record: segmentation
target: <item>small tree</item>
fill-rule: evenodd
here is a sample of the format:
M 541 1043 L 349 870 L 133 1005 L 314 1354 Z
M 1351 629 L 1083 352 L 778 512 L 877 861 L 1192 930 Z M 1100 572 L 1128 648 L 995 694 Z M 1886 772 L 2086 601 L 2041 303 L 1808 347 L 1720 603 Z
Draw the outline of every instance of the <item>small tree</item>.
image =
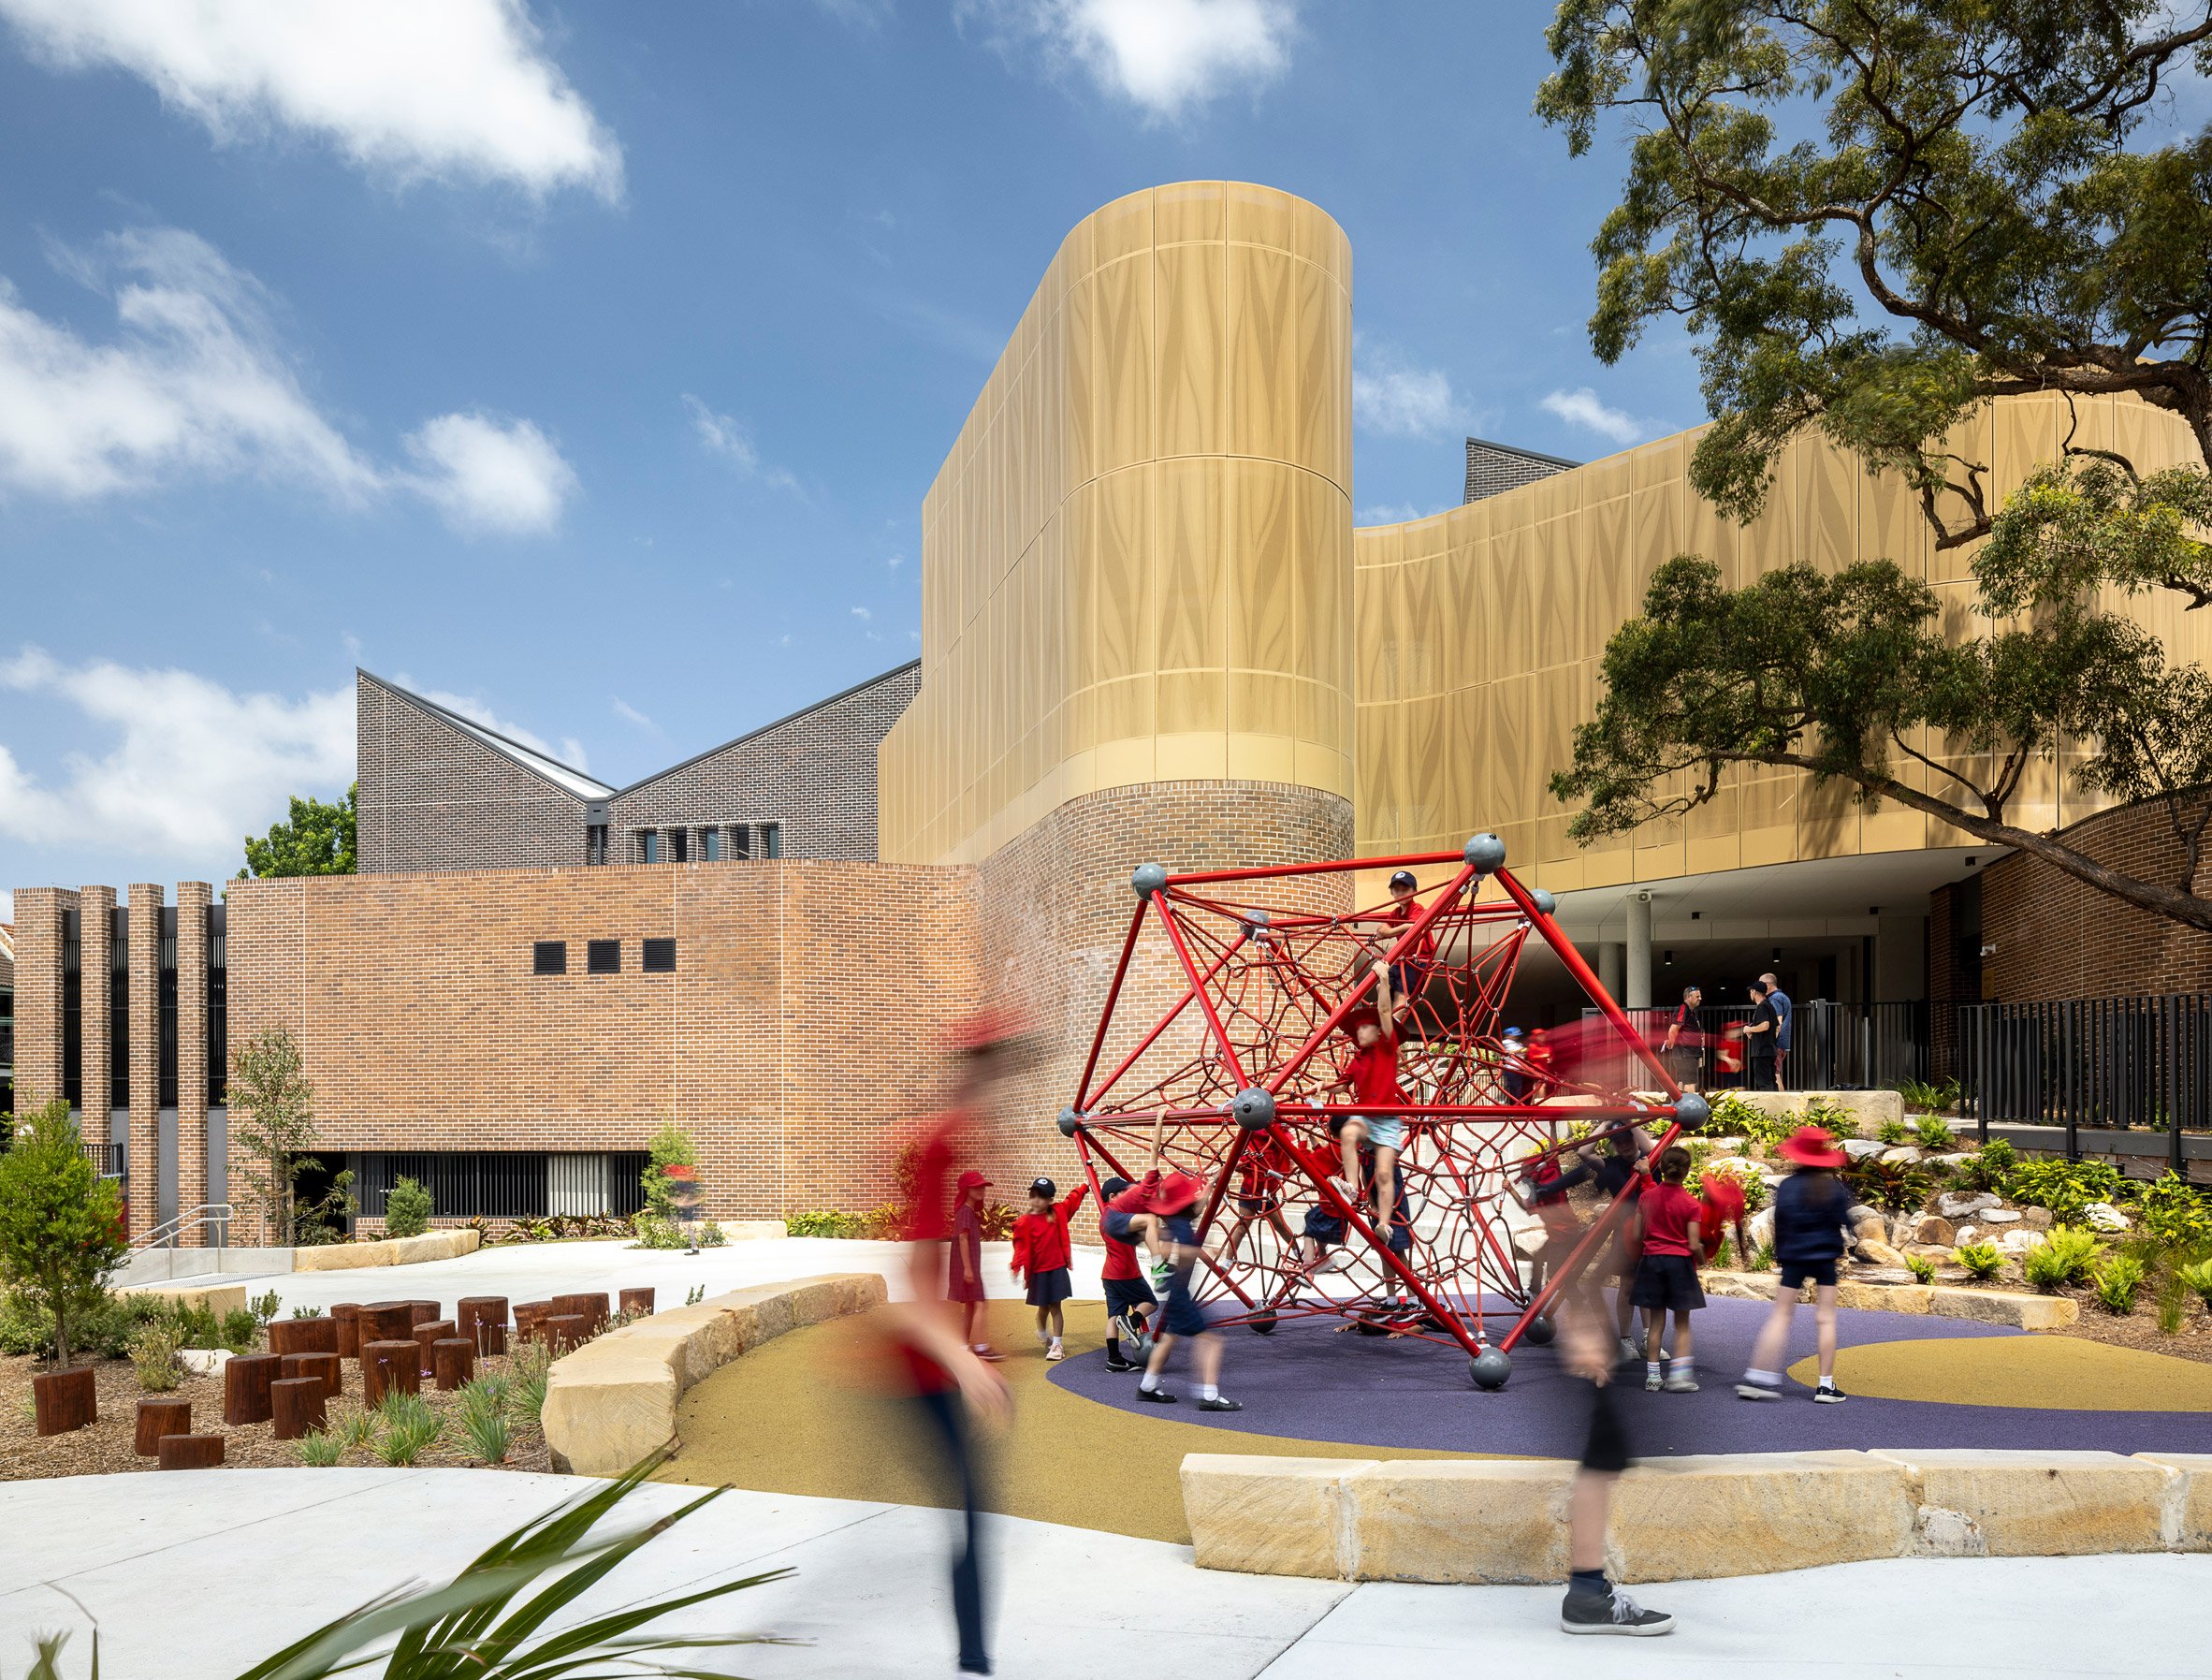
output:
M 429 1191 L 414 1178 L 402 1176 L 397 1178 L 386 1196 L 385 1224 L 386 1234 L 395 1237 L 415 1236 L 424 1233 L 434 1211 L 433 1198 Z
M 230 1135 L 240 1168 L 238 1198 L 260 1213 L 266 1234 L 293 1232 L 294 1182 L 301 1167 L 297 1157 L 315 1141 L 313 1088 L 304 1073 L 302 1053 L 289 1028 L 279 1025 L 255 1033 L 234 1048 L 228 1088 Z
M 288 819 L 271 825 L 265 840 L 243 839 L 247 865 L 238 878 L 349 874 L 357 871 L 357 783 L 350 787 L 342 802 L 330 804 L 314 798 L 291 797 Z
M 70 1322 L 105 1298 L 109 1278 L 127 1253 L 123 1233 L 121 1198 L 116 1182 L 99 1177 L 84 1152 L 82 1135 L 65 1100 L 56 1099 L 30 1110 L 11 1147 L 0 1156 L 0 1274 L 54 1321 L 58 1365 L 65 1368 L 71 1362 Z
M 648 1211 L 662 1219 L 678 1218 L 674 1208 L 677 1191 L 665 1169 L 673 1166 L 696 1168 L 696 1150 L 687 1132 L 670 1120 L 658 1131 L 648 1144 L 649 1164 L 640 1176 Z

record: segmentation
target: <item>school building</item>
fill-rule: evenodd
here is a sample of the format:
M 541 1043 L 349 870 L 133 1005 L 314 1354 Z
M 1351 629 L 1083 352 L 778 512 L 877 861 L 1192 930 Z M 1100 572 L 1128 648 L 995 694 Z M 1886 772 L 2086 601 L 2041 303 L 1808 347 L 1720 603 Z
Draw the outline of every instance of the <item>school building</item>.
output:
M 1955 1005 L 2212 989 L 2212 943 L 1897 808 L 1866 809 L 1796 774 L 1731 775 L 1721 798 L 1683 820 L 1582 849 L 1545 785 L 1595 700 L 1600 652 L 1666 558 L 1695 550 L 1739 580 L 1789 560 L 1894 559 L 1965 606 L 1970 552 L 1936 550 L 1914 493 L 1806 437 L 1785 453 L 1767 512 L 1739 529 L 1690 487 L 1691 431 L 1582 464 L 1469 439 L 1462 504 L 1418 522 L 1356 528 L 1352 512 L 1352 248 L 1322 209 L 1263 186 L 1210 181 L 1136 192 L 1089 215 L 1064 238 L 923 503 L 921 659 L 625 789 L 607 786 L 364 671 L 358 678 L 359 875 L 155 886 L 17 890 L 15 1087 L 108 1114 L 138 1229 L 225 1198 L 224 1044 L 281 1022 L 305 1045 L 327 1159 L 356 1167 L 371 1223 L 395 1173 L 429 1178 L 444 1217 L 623 1207 L 651 1131 L 674 1118 L 700 1143 L 709 1211 L 725 1218 L 873 1205 L 891 1197 L 890 1156 L 938 1095 L 942 1032 L 980 1002 L 1019 1009 L 1042 1047 L 991 1163 L 1001 1186 L 1070 1165 L 1055 1125 L 1128 923 L 1131 866 L 1207 867 L 1449 850 L 1490 829 L 1629 1004 L 1661 1004 L 1696 979 L 1721 1002 L 1769 968 L 1835 1040 L 1828 1076 L 1860 1085 L 1943 1067 Z M 2000 498 L 2074 434 L 2152 469 L 2194 458 L 2185 422 L 2134 402 L 2015 399 L 1969 423 L 1957 442 Z M 2021 794 L 2016 821 L 2071 833 L 2096 855 L 2160 869 L 2174 843 L 2155 811 L 2108 809 L 2047 773 Z M 2212 633 L 2161 599 L 2132 606 L 2176 658 L 2206 658 Z M 1532 957 L 1518 999 L 1530 1025 L 1573 1007 L 1563 975 Z

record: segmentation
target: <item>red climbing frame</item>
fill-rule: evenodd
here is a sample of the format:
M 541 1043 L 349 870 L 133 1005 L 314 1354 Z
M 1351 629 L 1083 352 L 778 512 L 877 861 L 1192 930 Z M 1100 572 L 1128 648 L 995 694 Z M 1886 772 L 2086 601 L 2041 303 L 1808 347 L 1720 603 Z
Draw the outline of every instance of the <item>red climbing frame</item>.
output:
M 1531 1155 L 1565 1147 L 1568 1125 L 1583 1121 L 1601 1133 L 1638 1124 L 1672 1142 L 1679 1101 L 1695 1119 L 1703 1104 L 1683 1095 L 1555 923 L 1550 895 L 1523 887 L 1504 867 L 1504 846 L 1487 834 L 1450 853 L 1175 875 L 1147 865 L 1131 878 L 1139 898 L 1070 1108 L 1061 1115 L 1095 1194 L 1103 1176 L 1142 1176 L 1157 1124 L 1163 1161 L 1201 1179 L 1201 1241 L 1221 1236 L 1219 1257 L 1205 1260 L 1198 1290 L 1216 1325 L 1269 1332 L 1287 1318 L 1328 1315 L 1370 1331 L 1455 1343 L 1476 1358 L 1476 1381 L 1498 1387 L 1521 1338 L 1550 1339 L 1545 1310 L 1559 1289 L 1590 1263 L 1628 1205 L 1621 1197 L 1535 1293 L 1501 1217 L 1509 1179 Z M 1406 1139 L 1397 1172 L 1413 1230 L 1402 1255 L 1377 1239 L 1372 1205 L 1353 1205 L 1332 1181 L 1342 1168 L 1328 1118 L 1362 1112 L 1334 1084 L 1352 1050 L 1344 1019 L 1373 994 L 1372 956 L 1422 974 L 1422 952 L 1433 955 L 1398 1034 Z M 1523 948 L 1532 934 L 1550 949 L 1602 1015 L 1597 1031 L 1624 1043 L 1664 1100 L 1577 1081 L 1577 1066 L 1533 1064 L 1501 1036 L 1501 1020 Z M 1333 916 L 1270 902 L 1270 883 L 1402 869 L 1428 872 L 1410 923 L 1387 922 L 1389 900 Z M 1149 1024 L 1134 1015 L 1128 978 L 1135 961 L 1162 963 L 1182 987 L 1163 1015 Z M 1303 1217 L 1317 1205 L 1346 1231 L 1330 1264 L 1308 1270 L 1299 1256 Z

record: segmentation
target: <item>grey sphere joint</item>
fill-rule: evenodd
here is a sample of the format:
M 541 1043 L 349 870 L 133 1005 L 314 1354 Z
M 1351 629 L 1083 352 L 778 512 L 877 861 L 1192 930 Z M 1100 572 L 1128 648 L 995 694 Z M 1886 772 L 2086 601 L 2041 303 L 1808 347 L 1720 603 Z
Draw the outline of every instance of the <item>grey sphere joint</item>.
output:
M 1505 1352 L 1493 1347 L 1486 1349 L 1471 1361 L 1471 1377 L 1476 1386 L 1487 1392 L 1496 1392 L 1506 1385 L 1511 1372 L 1511 1360 Z
M 1703 1097 L 1695 1093 L 1685 1093 L 1674 1104 L 1675 1118 L 1679 1125 L 1688 1131 L 1699 1130 L 1710 1121 L 1711 1114 L 1710 1103 Z
M 1167 871 L 1163 866 L 1156 863 L 1147 863 L 1138 866 L 1131 873 L 1131 887 L 1140 898 L 1147 898 L 1163 889 L 1167 883 Z
M 1057 1118 L 1058 1129 L 1064 1137 L 1072 1138 L 1077 1132 L 1081 1117 L 1072 1106 L 1063 1107 Z
M 1248 1131 L 1262 1131 L 1275 1123 L 1277 1116 L 1275 1100 L 1272 1093 L 1261 1088 L 1254 1087 L 1239 1092 L 1230 1104 L 1231 1112 L 1240 1126 Z
M 1465 863 L 1479 874 L 1492 874 L 1505 866 L 1506 855 L 1505 842 L 1493 834 L 1483 833 L 1474 836 L 1466 843 L 1463 853 Z
M 1538 888 L 1533 890 L 1530 896 L 1536 910 L 1548 917 L 1556 914 L 1557 903 L 1555 897 L 1548 890 Z
M 1551 1318 L 1540 1316 L 1529 1322 L 1525 1334 L 1525 1339 L 1534 1346 L 1550 1346 L 1555 1340 L 1556 1329 Z

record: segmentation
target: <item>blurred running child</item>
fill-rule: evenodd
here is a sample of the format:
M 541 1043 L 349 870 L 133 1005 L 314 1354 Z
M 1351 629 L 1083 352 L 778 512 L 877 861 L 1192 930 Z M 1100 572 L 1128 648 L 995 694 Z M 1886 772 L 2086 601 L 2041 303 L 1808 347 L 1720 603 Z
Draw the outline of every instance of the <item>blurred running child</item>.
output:
M 1173 1404 L 1176 1396 L 1158 1386 L 1160 1375 L 1177 1340 L 1194 1339 L 1195 1391 L 1200 1410 L 1241 1411 L 1241 1403 L 1221 1396 L 1217 1388 L 1223 1351 L 1221 1335 L 1210 1329 L 1191 1290 L 1191 1275 L 1201 1253 L 1190 1214 L 1204 1187 L 1199 1179 L 1178 1171 L 1165 1175 L 1155 1188 L 1147 1205 L 1161 1219 L 1160 1235 L 1170 1264 L 1167 1297 L 1159 1331 L 1139 1387 L 1139 1399 L 1159 1404 Z
M 1633 1214 L 1616 1225 L 1611 1267 L 1617 1278 L 1615 1296 L 1616 1335 L 1622 1358 L 1629 1363 L 1643 1356 L 1635 1337 L 1634 1281 L 1640 1255 L 1640 1234 Z M 1618 1199 L 1637 1179 L 1652 1148 L 1652 1140 L 1642 1128 L 1631 1126 L 1612 1133 L 1609 1152 L 1599 1155 L 1592 1165 L 1598 1189 L 1609 1201 Z
M 1037 1334 L 1050 1362 L 1064 1359 L 1062 1303 L 1071 1295 L 1070 1269 L 1071 1250 L 1068 1222 L 1088 1193 L 1088 1184 L 1079 1185 L 1069 1198 L 1055 1205 L 1056 1186 L 1050 1177 L 1038 1177 L 1029 1188 L 1028 1210 L 1017 1219 L 1013 1226 L 1011 1264 L 1016 1277 L 1027 1276 L 1026 1302 L 1037 1309 Z
M 987 1340 L 978 1338 L 977 1330 L 985 1298 L 981 1273 L 982 1192 L 992 1183 L 980 1171 L 970 1168 L 960 1175 L 953 1223 L 947 1300 L 961 1304 L 962 1336 L 978 1357 L 992 1361 L 1001 1357 Z
M 1637 1214 L 1642 1238 L 1633 1298 L 1644 1315 L 1648 1391 L 1696 1392 L 1698 1386 L 1693 1374 L 1691 1312 L 1706 1305 L 1693 1257 L 1701 1250 L 1700 1204 L 1683 1186 L 1692 1161 L 1688 1149 L 1674 1145 L 1661 1154 L 1657 1182 L 1648 1187 L 1638 1200 Z M 1660 1358 L 1664 1322 L 1668 1312 L 1674 1313 L 1675 1328 L 1671 1360 L 1663 1378 Z
M 1814 1283 L 1819 1361 L 1815 1402 L 1841 1403 L 1846 1396 L 1835 1386 L 1837 1268 L 1848 1244 L 1844 1229 L 1851 1199 L 1837 1172 L 1847 1157 L 1826 1132 L 1805 1126 L 1782 1144 L 1781 1152 L 1795 1167 L 1775 1191 L 1774 1245 L 1780 1272 L 1774 1307 L 1761 1331 L 1737 1395 L 1742 1399 L 1765 1401 L 1781 1398 L 1782 1366 L 1794 1309 L 1803 1284 Z
M 1233 1264 L 1246 1231 L 1256 1223 L 1273 1227 L 1288 1241 L 1288 1234 L 1280 1218 L 1286 1179 L 1295 1164 L 1286 1146 L 1270 1131 L 1246 1138 L 1238 1164 L 1237 1213 L 1221 1248 L 1225 1264 Z
M 1374 1010 L 1355 1009 L 1345 1020 L 1356 1045 L 1344 1074 L 1324 1091 L 1349 1088 L 1357 1106 L 1373 1110 L 1404 1105 L 1406 1100 L 1398 1083 L 1398 1044 L 1390 971 L 1377 963 L 1373 969 L 1376 991 Z M 1338 1186 L 1346 1200 L 1358 1205 L 1366 1199 L 1367 1185 L 1361 1173 L 1360 1151 L 1363 1145 L 1374 1149 L 1375 1192 L 1381 1225 L 1388 1228 L 1394 1217 L 1397 1161 L 1406 1134 L 1402 1114 L 1371 1112 L 1332 1116 L 1328 1126 L 1340 1144 L 1343 1172 Z
M 1126 1337 L 1142 1352 L 1150 1317 L 1158 1303 L 1138 1263 L 1135 1243 L 1156 1241 L 1157 1217 L 1142 1209 L 1159 1181 L 1157 1167 L 1136 1187 L 1119 1176 L 1107 1178 L 1100 1186 L 1104 1208 L 1099 1223 L 1105 1254 L 1101 1276 L 1108 1317 L 1106 1368 L 1121 1373 L 1142 1368 L 1126 1355 L 1122 1342 Z
M 1531 1262 L 1531 1293 L 1542 1291 L 1553 1268 L 1566 1258 L 1583 1227 L 1568 1201 L 1568 1191 L 1595 1176 L 1584 1147 L 1564 1151 L 1548 1147 L 1525 1160 L 1518 1175 L 1507 1180 L 1507 1191 L 1524 1210 L 1534 1213 L 1545 1234 L 1544 1243 Z

